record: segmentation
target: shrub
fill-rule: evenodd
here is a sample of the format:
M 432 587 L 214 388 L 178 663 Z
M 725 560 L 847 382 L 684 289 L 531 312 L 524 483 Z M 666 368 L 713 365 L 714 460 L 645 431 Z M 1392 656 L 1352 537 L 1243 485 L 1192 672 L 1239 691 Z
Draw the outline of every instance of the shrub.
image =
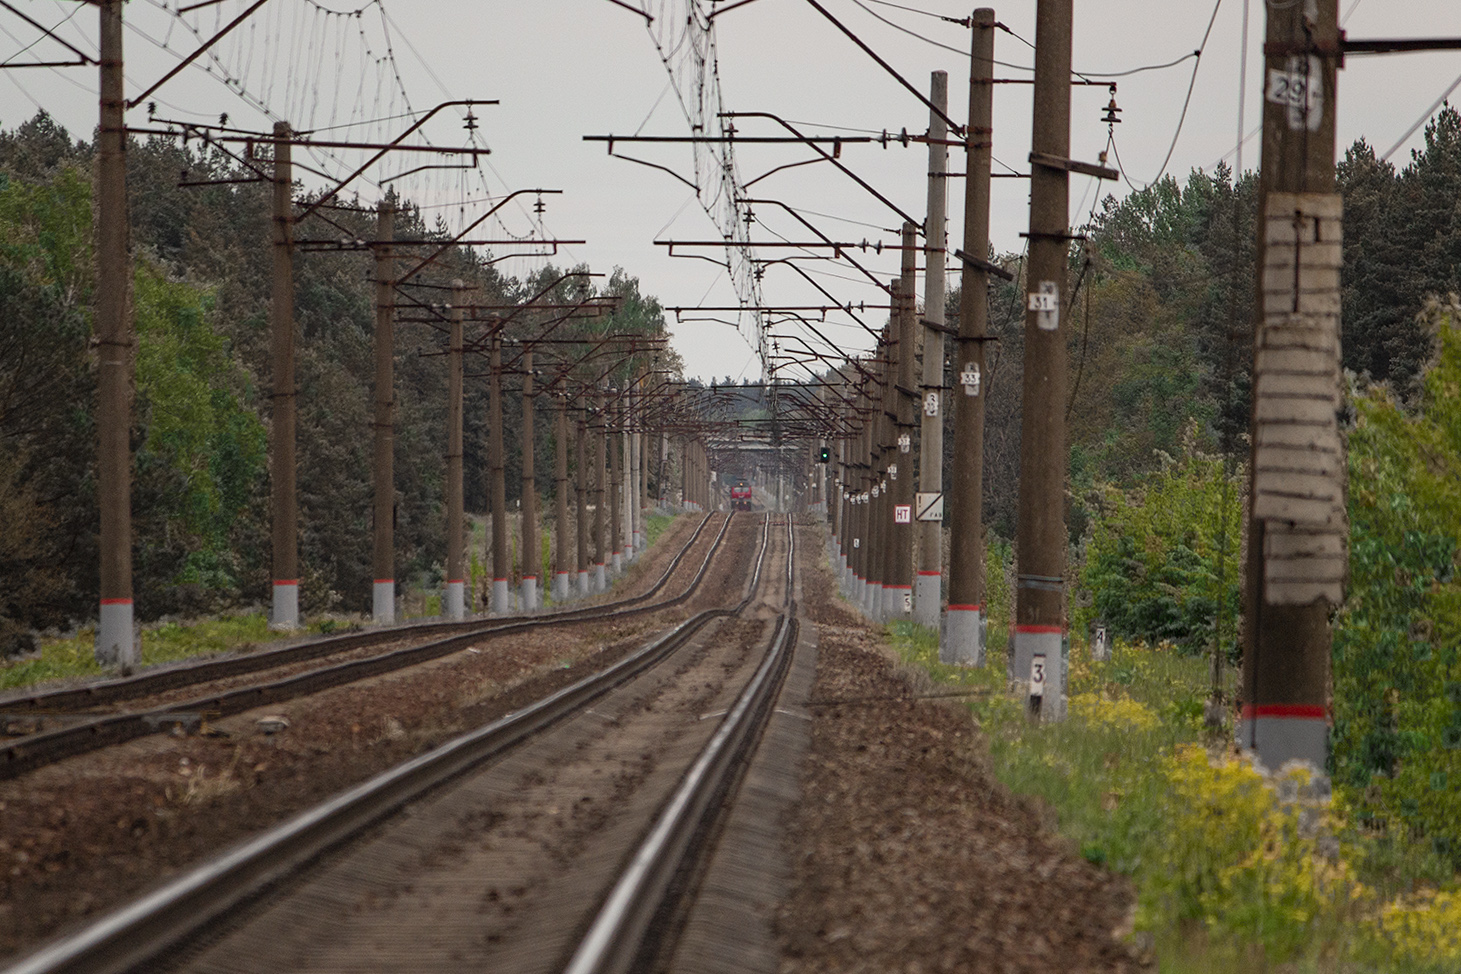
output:
M 1241 511 L 1240 474 L 1227 474 L 1224 460 L 1198 450 L 1195 429 L 1190 427 L 1181 454 L 1175 458 L 1163 456 L 1161 468 L 1148 476 L 1136 490 L 1124 491 L 1108 485 L 1102 489 L 1102 514 L 1089 541 L 1080 574 L 1081 586 L 1092 595 L 1092 606 L 1075 611 L 1074 630 L 1082 633 L 1093 619 L 1104 619 L 1112 635 L 1153 643 L 1170 640 L 1189 652 L 1199 652 L 1211 642 L 1220 605 L 1229 619 L 1236 619 L 1239 602 Z
M 1461 781 L 1461 665 L 1456 648 L 1461 639 L 1461 585 L 1455 570 L 1461 522 L 1461 337 L 1454 320 L 1459 309 L 1431 308 L 1430 318 L 1438 338 L 1438 357 L 1425 377 L 1425 394 L 1419 411 L 1410 415 L 1381 387 L 1355 397 L 1356 425 L 1349 437 L 1350 582 L 1348 600 L 1335 625 L 1333 773 L 1361 824 L 1403 839 L 1421 839 L 1454 866 L 1461 866 L 1461 808 L 1456 807 L 1454 782 Z

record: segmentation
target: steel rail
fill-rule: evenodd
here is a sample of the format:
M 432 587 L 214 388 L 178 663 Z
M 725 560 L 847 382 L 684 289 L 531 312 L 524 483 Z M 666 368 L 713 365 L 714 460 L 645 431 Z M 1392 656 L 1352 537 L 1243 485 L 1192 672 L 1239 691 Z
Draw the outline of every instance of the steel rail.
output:
M 405 668 L 458 652 L 481 638 L 533 629 L 541 625 L 626 617 L 671 607 L 686 601 L 699 586 L 732 521 L 728 516 L 689 587 L 677 596 L 649 604 L 603 606 L 504 623 L 360 659 L 322 667 L 276 680 L 155 708 L 106 716 L 67 727 L 28 736 L 0 746 L 0 781 L 12 779 L 37 768 L 71 757 L 198 722 L 202 713 L 214 718 L 229 716 L 267 704 L 281 702 Z M 673 565 L 659 584 L 668 578 Z
M 246 902 L 320 856 L 414 800 L 464 774 L 559 721 L 669 656 L 712 620 L 735 615 L 751 602 L 757 587 L 769 537 L 768 521 L 750 588 L 738 606 L 702 611 L 603 671 L 588 676 L 538 702 L 466 734 L 370 779 L 193 869 L 142 898 L 109 913 L 75 933 L 54 942 L 0 972 L 4 974 L 122 974 L 139 969 L 226 912 Z
M 461 631 L 485 634 L 522 624 L 524 619 L 490 621 L 478 619 L 456 622 L 430 622 L 373 629 L 369 631 L 322 638 L 255 653 L 192 663 L 72 688 L 0 699 L 0 712 L 8 713 L 77 711 L 148 696 L 201 683 L 272 669 L 383 643 L 416 637 Z M 527 618 L 548 622 L 569 621 L 576 618 L 590 618 L 596 613 L 645 601 L 661 591 L 705 529 L 711 517 L 708 513 L 653 587 L 639 595 L 594 606 L 557 610 Z
M 791 516 L 787 514 L 786 612 L 777 618 L 769 652 L 717 730 L 683 778 L 605 900 L 564 970 L 565 974 L 620 974 L 646 966 L 646 952 L 663 949 L 665 944 L 649 945 L 647 936 L 661 918 L 675 908 L 676 881 L 709 853 L 693 840 L 708 833 L 724 810 L 768 723 L 791 660 L 799 632 L 794 595 L 794 529 Z

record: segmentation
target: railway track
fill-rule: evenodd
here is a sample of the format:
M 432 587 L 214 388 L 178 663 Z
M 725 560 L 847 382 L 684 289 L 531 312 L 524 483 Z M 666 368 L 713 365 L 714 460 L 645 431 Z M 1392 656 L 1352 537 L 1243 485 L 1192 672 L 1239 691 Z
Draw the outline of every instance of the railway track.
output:
M 601 604 L 512 620 L 427 623 L 315 640 L 258 653 L 203 662 L 80 687 L 17 697 L 0 702 L 0 713 L 64 721 L 64 726 L 43 730 L 0 743 L 0 780 L 11 779 L 62 759 L 157 733 L 196 730 L 204 720 L 214 720 L 264 705 L 281 702 L 414 666 L 460 651 L 483 638 L 521 633 L 540 626 L 627 618 L 683 604 L 700 585 L 730 525 L 726 516 L 687 587 L 674 596 L 656 600 L 704 535 L 714 516 L 708 513 L 654 585 L 638 596 Z M 184 689 L 302 665 L 307 668 L 278 679 L 252 683 L 193 698 L 95 716 L 88 711 L 177 692 Z M 308 664 L 374 647 L 406 641 L 406 646 L 311 668 Z
M 7 969 L 3 974 L 58 974 L 68 972 L 378 969 L 459 970 L 480 960 L 491 969 L 603 972 L 626 970 L 662 948 L 714 827 L 771 712 L 798 638 L 793 592 L 794 536 L 787 521 L 781 578 L 771 577 L 773 526 L 768 518 L 750 583 L 740 604 L 699 612 L 600 673 L 593 674 L 528 707 L 451 741 L 284 823 Z M 451 941 L 459 925 L 467 940 Z

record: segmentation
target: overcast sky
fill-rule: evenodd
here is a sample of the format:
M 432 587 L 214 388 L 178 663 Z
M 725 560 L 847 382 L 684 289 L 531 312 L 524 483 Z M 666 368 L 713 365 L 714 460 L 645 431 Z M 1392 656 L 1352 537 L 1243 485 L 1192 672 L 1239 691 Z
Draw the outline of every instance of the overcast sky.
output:
M 622 266 L 667 306 L 728 305 L 736 299 L 725 271 L 709 261 L 670 258 L 653 240 L 713 238 L 717 231 L 685 185 L 664 172 L 606 157 L 604 145 L 582 141 L 587 134 L 687 134 L 686 124 L 643 18 L 606 0 L 380 0 L 390 19 L 393 51 L 410 104 L 417 109 L 451 98 L 500 99 L 501 105 L 476 109 L 482 140 L 493 150 L 485 174 L 427 173 L 401 182 L 454 227 L 482 212 L 481 197 L 530 186 L 562 190 L 546 200 L 545 229 L 563 239 L 587 239 L 553 260 L 559 265 L 587 262 L 598 272 Z M 920 133 L 928 127 L 928 110 L 803 0 L 760 0 L 716 20 L 720 89 L 730 110 L 772 112 L 825 135 L 848 129 Z M 358 50 L 385 51 L 379 11 L 362 0 L 271 0 L 222 52 L 226 61 L 253 65 L 242 87 L 300 128 L 389 108 L 393 100 L 359 84 Z M 1119 79 L 1116 142 L 1126 174 L 1139 187 L 1156 178 L 1171 148 L 1167 172 L 1178 177 L 1236 156 L 1245 0 L 1221 0 L 1201 62 L 1185 122 L 1172 148 L 1195 60 Z M 1210 0 L 1108 0 L 1076 3 L 1074 64 L 1078 71 L 1109 73 L 1173 61 L 1198 48 L 1215 10 Z M 1350 58 L 1338 81 L 1340 151 L 1362 136 L 1384 154 L 1461 75 L 1461 53 Z M 931 70 L 949 72 L 952 117 L 967 115 L 968 58 L 879 22 L 868 11 L 961 52 L 970 34 L 961 26 L 871 0 L 823 0 L 827 7 L 912 83 L 926 91 Z M 897 214 L 824 163 L 771 175 L 753 189 L 801 210 L 833 240 L 896 242 Z M 85 138 L 96 120 L 95 68 L 0 71 L 0 126 L 13 127 L 42 106 Z M 1461 36 L 1461 5 L 1452 0 L 1340 0 L 1351 38 Z M 127 5 L 129 93 L 136 96 L 196 44 L 166 9 L 178 0 L 133 0 Z M 926 195 L 927 149 L 848 145 L 841 160 L 903 210 L 922 219 Z M 674 340 L 692 375 L 754 377 L 760 372 L 753 349 L 731 324 L 673 322 Z M 228 111 L 232 124 L 266 129 L 270 121 L 214 74 L 188 69 L 158 92 L 159 113 L 199 119 Z M 995 157 L 1015 170 L 1028 170 L 1030 86 L 1004 84 L 995 93 Z M 96 11 L 73 0 L 19 0 L 20 9 L 87 52 L 95 52 Z M 1093 162 L 1107 143 L 1105 87 L 1073 91 L 1072 155 Z M 995 181 L 992 235 L 998 251 L 1020 251 L 1028 219 L 1025 180 Z M 0 9 L 0 61 L 64 60 L 68 52 Z M 1245 135 L 1260 120 L 1264 3 L 1249 0 Z M 815 275 L 840 301 L 878 303 L 878 292 L 851 268 L 822 264 Z M 761 285 L 767 302 L 779 305 L 826 302 L 785 268 L 771 267 Z M 798 148 L 741 146 L 737 158 L 745 181 L 809 154 Z M 996 35 L 1000 77 L 1027 78 L 1033 52 L 1009 32 Z M 621 150 L 693 177 L 689 146 L 640 146 Z M 1098 192 L 1124 194 L 1129 186 L 1072 179 L 1072 223 L 1082 223 Z M 1026 0 L 995 11 L 1013 33 L 1033 41 L 1035 2 Z M 754 238 L 807 240 L 808 232 L 762 209 Z M 845 349 L 865 347 L 865 332 L 835 314 L 822 329 Z M 972 8 L 946 0 L 899 0 L 902 6 L 958 19 Z M 503 209 L 507 232 L 531 231 L 530 199 Z M 961 240 L 962 180 L 950 185 L 950 236 Z M 858 258 L 884 279 L 897 274 L 896 252 Z M 660 27 L 685 0 L 626 0 L 660 14 Z M 460 117 L 429 132 L 437 145 L 462 141 Z M 346 30 L 317 8 L 345 11 L 365 5 L 367 13 Z M 225 22 L 248 5 L 244 0 L 222 0 L 207 12 Z M 536 257 L 503 261 L 507 273 L 528 273 L 545 262 Z M 1418 129 L 1391 158 L 1402 166 L 1423 136 Z M 773 125 L 745 120 L 742 133 L 776 135 Z M 380 187 L 368 179 L 357 184 L 363 201 L 374 203 Z M 1256 138 L 1242 157 L 1246 168 L 1258 166 Z M 141 107 L 128 116 L 134 126 L 148 123 Z M 876 328 L 885 314 L 869 310 L 865 319 Z M 963 170 L 962 151 L 953 152 L 950 168 Z M 364 72 L 378 90 L 381 68 Z

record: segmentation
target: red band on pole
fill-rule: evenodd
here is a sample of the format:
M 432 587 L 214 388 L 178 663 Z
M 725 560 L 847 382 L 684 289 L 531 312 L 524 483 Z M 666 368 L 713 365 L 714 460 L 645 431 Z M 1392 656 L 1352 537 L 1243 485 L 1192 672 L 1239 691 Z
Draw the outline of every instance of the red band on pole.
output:
M 388 579 L 375 579 L 374 584 L 394 584 L 394 579 L 386 578 Z
M 133 605 L 133 599 L 129 598 L 104 598 L 100 600 L 100 605 Z
M 982 610 L 982 605 L 978 604 L 951 604 L 946 608 L 950 611 L 973 611 L 977 612 Z
M 940 577 L 942 573 L 939 571 L 924 571 L 920 570 L 917 574 L 921 577 Z
M 273 583 L 274 586 L 298 586 L 299 580 L 275 580 Z
M 1063 627 L 1059 626 L 1037 625 L 1017 625 L 1015 629 L 1017 633 L 1034 634 L 1064 634 Z
M 447 579 L 448 584 L 464 584 L 464 579 Z
M 1311 719 L 1324 719 L 1327 715 L 1326 707 L 1322 705 L 1290 704 L 1265 704 L 1253 705 L 1243 705 L 1242 712 L 1243 719 L 1268 718 Z

